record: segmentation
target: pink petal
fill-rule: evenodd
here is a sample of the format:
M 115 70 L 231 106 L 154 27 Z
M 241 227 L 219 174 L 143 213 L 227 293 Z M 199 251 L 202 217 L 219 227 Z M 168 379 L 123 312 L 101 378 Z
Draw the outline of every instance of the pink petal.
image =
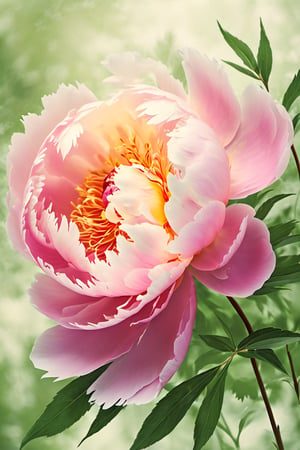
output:
M 227 204 L 229 192 L 230 174 L 228 160 L 226 154 L 215 135 L 209 127 L 198 119 L 192 117 L 187 120 L 185 124 L 175 129 L 171 134 L 171 138 L 168 145 L 168 155 L 176 170 L 176 174 L 168 174 L 168 186 L 170 190 L 171 196 L 169 200 L 165 205 L 165 214 L 173 230 L 178 234 L 181 228 L 186 224 L 193 221 L 196 214 L 200 207 L 206 206 L 210 200 L 217 200 Z
M 110 362 L 116 358 L 129 351 L 146 328 L 146 324 L 140 324 L 132 326 L 131 321 L 127 320 L 115 326 L 100 330 L 77 330 L 69 329 L 59 326 L 51 328 L 43 333 L 38 339 L 35 344 L 31 354 L 31 359 L 35 367 L 47 371 L 46 377 L 54 377 L 60 379 L 86 374 Z
M 253 217 L 256 213 L 250 206 L 241 204 L 234 204 L 226 208 L 226 214 L 223 226 L 220 232 L 213 242 L 207 247 L 202 250 L 199 254 L 195 256 L 191 264 L 195 269 L 208 271 L 216 269 L 225 265 L 237 250 L 244 238 L 247 229 L 248 217 Z
M 44 110 L 40 116 L 33 114 L 28 115 L 23 118 L 25 133 L 15 133 L 12 138 L 12 143 L 8 157 L 8 169 L 9 183 L 12 194 L 17 198 L 22 199 L 27 181 L 35 158 L 43 142 L 52 129 L 66 116 L 68 112 L 74 108 L 78 108 L 82 105 L 96 100 L 95 96 L 83 85 L 78 84 L 78 87 L 61 85 L 56 93 L 48 96 L 43 97 L 42 101 L 44 106 Z
M 78 87 L 61 85 L 56 93 L 42 98 L 44 109 L 40 116 L 31 113 L 23 118 L 25 133 L 15 133 L 12 138 L 12 142 L 7 160 L 7 164 L 8 180 L 11 194 L 8 199 L 9 219 L 9 233 L 16 248 L 26 255 L 26 247 L 22 245 L 23 237 L 20 230 L 21 214 L 23 203 L 23 198 L 26 184 L 28 180 L 34 161 L 43 142 L 50 132 L 65 116 L 71 109 L 80 107 L 81 105 L 95 100 L 95 96 L 83 85 L 78 84 Z
M 218 63 L 203 56 L 195 50 L 191 49 L 187 49 L 183 51 L 183 63 L 188 83 L 190 101 L 200 118 L 214 130 L 223 145 L 228 144 L 234 136 L 238 128 L 240 121 L 240 108 L 237 100 L 222 68 Z
M 188 258 L 201 251 L 203 248 L 208 246 L 215 238 L 220 231 L 223 225 L 225 214 L 225 206 L 223 203 L 216 201 L 212 201 L 198 211 L 193 221 L 186 224 L 180 231 L 178 237 L 175 237 L 173 241 L 171 241 L 168 247 L 171 252 L 180 254 L 184 258 Z
M 276 258 L 270 243 L 268 230 L 263 222 L 249 215 L 247 228 L 244 237 L 242 241 L 227 263 L 215 270 L 209 271 L 204 271 L 196 270 L 191 265 L 191 272 L 199 281 L 208 287 L 222 294 L 242 297 L 246 297 L 252 294 L 261 287 L 270 276 L 275 267 Z
M 8 207 L 7 228 L 7 232 L 10 239 L 15 249 L 24 256 L 28 258 L 32 258 L 31 257 L 25 244 L 23 238 L 21 231 L 21 220 L 19 215 L 16 211 L 21 210 L 21 205 L 15 205 L 15 207 L 10 206 Z M 12 204 L 10 193 L 8 196 L 8 205 Z
M 134 403 L 138 404 L 152 400 L 178 369 L 184 358 L 190 341 L 196 309 L 196 295 L 194 283 L 191 276 L 187 272 L 180 285 L 174 293 L 166 309 L 153 320 L 143 336 L 129 352 L 113 362 L 104 374 L 89 388 L 88 392 L 93 392 L 91 399 L 100 405 L 104 404 L 106 408 L 114 404 Z
M 240 128 L 235 137 L 228 147 L 228 156 L 231 167 L 231 187 L 230 198 L 243 198 L 268 186 L 281 176 L 285 169 L 288 163 L 293 136 L 293 130 L 291 120 L 285 109 L 279 104 L 274 102 L 269 94 L 256 86 L 250 86 L 245 92 L 243 98 L 242 120 Z
M 112 297 L 106 296 L 92 297 L 77 293 L 63 286 L 58 282 L 47 276 L 41 274 L 36 277 L 36 281 L 31 288 L 30 293 L 33 305 L 41 312 L 51 319 L 68 328 L 87 330 L 95 330 L 114 326 L 127 319 L 133 317 L 132 321 L 135 323 L 147 322 L 157 315 L 167 304 L 173 291 L 173 285 L 167 288 L 151 301 L 138 300 L 136 296 L 128 296 Z

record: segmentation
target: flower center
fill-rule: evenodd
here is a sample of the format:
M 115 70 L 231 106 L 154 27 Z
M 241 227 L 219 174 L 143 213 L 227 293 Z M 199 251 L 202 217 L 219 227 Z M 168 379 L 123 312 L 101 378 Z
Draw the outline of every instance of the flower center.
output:
M 96 254 L 99 259 L 105 259 L 105 250 L 117 250 L 115 243 L 119 234 L 130 240 L 129 236 L 122 229 L 122 223 L 138 224 L 146 222 L 163 226 L 170 235 L 170 239 L 174 237 L 173 231 L 169 225 L 164 212 L 164 206 L 170 195 L 167 185 L 167 175 L 172 168 L 168 161 L 163 146 L 159 146 L 158 152 L 154 152 L 150 144 L 146 143 L 142 147 L 137 145 L 135 137 L 131 142 L 125 142 L 122 138 L 117 159 L 116 155 L 108 160 L 105 168 L 90 172 L 86 177 L 82 185 L 76 188 L 79 194 L 77 203 L 72 203 L 73 209 L 69 218 L 77 224 L 80 234 L 80 240 L 86 247 L 87 255 L 92 257 Z

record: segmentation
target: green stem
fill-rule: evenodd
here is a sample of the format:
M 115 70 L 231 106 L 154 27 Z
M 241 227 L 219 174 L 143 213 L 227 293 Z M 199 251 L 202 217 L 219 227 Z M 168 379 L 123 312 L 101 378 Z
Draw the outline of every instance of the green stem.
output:
M 222 425 L 218 424 L 219 428 L 222 430 L 230 437 L 234 444 L 236 450 L 239 450 L 240 448 L 239 444 L 237 440 L 233 435 L 227 422 L 223 414 L 221 412 L 221 419 L 223 422 L 223 424 Z
M 284 450 L 284 448 L 279 427 L 276 423 L 274 416 L 267 394 L 262 378 L 260 374 L 256 360 L 253 358 L 251 358 L 251 363 L 259 386 L 262 397 L 264 401 L 267 412 L 276 441 L 277 442 L 278 450 Z M 253 333 L 253 329 L 248 319 L 243 311 L 239 305 L 233 297 L 227 296 L 227 298 L 240 317 L 244 324 L 249 334 Z

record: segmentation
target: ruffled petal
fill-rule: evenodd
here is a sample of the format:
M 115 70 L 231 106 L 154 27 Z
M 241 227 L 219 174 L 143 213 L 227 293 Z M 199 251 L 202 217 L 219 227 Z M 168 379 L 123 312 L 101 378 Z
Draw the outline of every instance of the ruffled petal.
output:
M 268 186 L 281 176 L 285 169 L 288 163 L 293 136 L 293 129 L 290 117 L 284 108 L 279 104 L 274 102 L 269 94 L 256 86 L 249 86 L 244 94 L 242 103 L 243 107 L 242 120 L 241 125 L 234 139 L 227 148 L 227 152 L 231 168 L 231 183 L 230 198 L 243 198 Z
M 43 142 L 52 129 L 74 108 L 78 108 L 86 103 L 92 102 L 97 99 L 92 92 L 87 89 L 84 85 L 78 84 L 78 87 L 61 85 L 56 93 L 42 98 L 44 109 L 40 116 L 33 114 L 28 115 L 23 118 L 25 133 L 17 133 L 13 135 L 10 150 L 8 157 L 8 174 L 10 190 L 13 196 L 18 199 L 22 199 L 24 194 L 25 187 L 35 158 Z
M 15 133 L 12 138 L 10 149 L 7 160 L 7 169 L 10 192 L 8 199 L 9 220 L 8 224 L 9 234 L 16 249 L 22 252 L 25 256 L 29 256 L 26 247 L 23 243 L 23 236 L 21 230 L 21 217 L 25 187 L 29 177 L 34 161 L 43 142 L 52 129 L 65 117 L 68 112 L 74 108 L 78 108 L 85 103 L 95 101 L 95 96 L 84 85 L 78 84 L 78 87 L 61 85 L 56 93 L 48 96 L 43 97 L 42 101 L 44 108 L 40 116 L 34 114 L 30 114 L 24 117 L 23 120 L 25 131 L 24 133 Z
M 189 118 L 184 125 L 174 130 L 171 134 L 171 138 L 168 145 L 168 156 L 176 170 L 175 174 L 170 173 L 168 176 L 168 185 L 171 195 L 169 200 L 165 205 L 165 213 L 169 223 L 175 232 L 178 234 L 183 226 L 193 221 L 196 214 L 199 210 L 199 207 L 203 207 L 213 200 L 217 200 L 226 204 L 228 199 L 229 192 L 230 176 L 229 166 L 226 154 L 212 130 L 205 124 L 198 119 L 194 118 Z
M 264 282 L 270 277 L 275 267 L 276 258 L 271 246 L 270 242 L 268 229 L 263 222 L 258 219 L 248 216 L 247 223 L 247 227 L 242 242 L 239 244 L 239 236 L 236 237 L 237 247 L 226 264 L 216 270 L 204 271 L 197 270 L 191 266 L 191 272 L 199 281 L 211 289 L 222 294 L 243 297 L 247 297 L 263 286 Z M 235 245 L 234 241 L 231 248 L 228 241 L 228 256 L 230 256 Z M 220 260 L 219 255 L 216 254 L 216 259 Z M 226 262 L 226 255 L 222 256 Z M 240 229 L 243 234 L 242 225 Z
M 189 273 L 186 273 L 180 285 L 176 290 L 171 298 L 167 308 L 152 321 L 143 336 L 129 352 L 113 362 L 103 375 L 90 386 L 88 393 L 93 392 L 91 399 L 99 405 L 103 404 L 107 408 L 114 404 L 144 403 L 153 399 L 176 371 L 184 359 L 190 340 L 194 321 L 196 306 L 196 294 L 193 280 Z
M 247 229 L 248 217 L 253 217 L 255 213 L 254 209 L 247 205 L 243 204 L 233 204 L 226 208 L 226 214 L 223 226 L 220 232 L 211 244 L 205 248 L 197 255 L 193 259 L 191 264 L 195 269 L 208 271 L 220 268 L 226 264 L 237 250 L 244 238 Z
M 45 275 L 40 274 L 36 277 L 36 281 L 30 289 L 30 293 L 33 305 L 41 312 L 64 327 L 85 330 L 95 330 L 114 326 L 131 317 L 134 323 L 148 322 L 154 318 L 161 310 L 165 308 L 174 290 L 174 286 L 170 286 L 159 295 L 151 301 L 145 301 L 137 299 L 137 296 L 122 296 L 118 297 L 102 296 L 97 298 L 79 294 L 63 286 L 53 279 Z
M 140 324 L 133 326 L 130 319 L 115 326 L 100 330 L 96 330 L 90 331 L 69 329 L 59 326 L 51 328 L 45 332 L 39 337 L 34 346 L 31 355 L 31 359 L 35 367 L 47 371 L 44 377 L 53 377 L 60 379 L 86 374 L 110 362 L 121 355 L 129 351 L 146 328 L 146 324 Z
M 183 51 L 183 66 L 187 77 L 190 102 L 200 118 L 214 130 L 223 145 L 228 144 L 234 136 L 240 124 L 240 106 L 222 68 L 217 62 L 209 60 L 207 57 L 201 55 L 198 51 L 191 49 L 187 49 Z
M 221 202 L 213 201 L 198 211 L 192 222 L 187 223 L 180 231 L 179 235 L 172 240 L 168 247 L 171 252 L 180 254 L 184 258 L 188 258 L 201 251 L 203 248 L 208 246 L 213 241 L 220 231 L 224 222 L 225 212 L 225 205 Z

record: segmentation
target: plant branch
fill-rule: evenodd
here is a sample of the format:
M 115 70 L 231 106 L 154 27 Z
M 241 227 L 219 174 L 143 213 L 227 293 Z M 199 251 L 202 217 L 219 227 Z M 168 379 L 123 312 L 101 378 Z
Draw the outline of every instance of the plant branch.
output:
M 300 179 L 300 164 L 299 160 L 294 144 L 292 144 L 291 148 L 296 165 L 299 177 Z
M 288 345 L 286 345 L 286 349 L 290 365 L 292 375 L 294 386 L 295 391 L 297 396 L 298 402 L 300 402 L 299 391 L 299 385 L 296 374 L 292 358 Z
M 269 418 L 274 435 L 278 446 L 278 450 L 284 450 L 284 448 L 279 427 L 276 423 L 274 416 L 267 394 L 262 378 L 260 374 L 256 360 L 253 358 L 251 358 L 251 363 L 259 386 L 265 405 Z M 240 317 L 244 324 L 249 334 L 253 333 L 253 329 L 248 319 L 243 311 L 239 305 L 233 297 L 227 296 L 227 298 Z
M 233 442 L 236 450 L 240 450 L 240 447 L 238 441 L 234 436 L 231 431 L 229 426 L 223 414 L 221 412 L 220 420 L 218 424 L 218 427 L 224 432 L 228 435 Z M 223 422 L 223 424 L 221 423 L 221 419 Z

